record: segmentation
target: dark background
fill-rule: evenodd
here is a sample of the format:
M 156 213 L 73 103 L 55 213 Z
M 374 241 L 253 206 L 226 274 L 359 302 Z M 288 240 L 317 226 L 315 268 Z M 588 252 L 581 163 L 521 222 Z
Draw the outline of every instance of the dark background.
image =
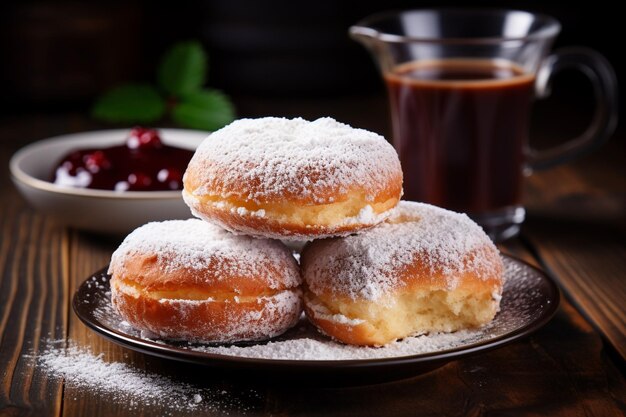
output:
M 342 100 L 348 97 L 366 97 L 381 105 L 384 114 L 384 89 L 372 61 L 365 50 L 347 36 L 348 27 L 369 14 L 383 10 L 428 7 L 468 6 L 464 2 L 374 1 L 350 1 L 228 0 L 194 1 L 179 0 L 161 4 L 147 1 L 109 2 L 25 1 L 4 2 L 0 11 L 1 73 L 4 89 L 0 102 L 2 117 L 22 114 L 68 112 L 88 112 L 89 106 L 98 94 L 115 85 L 129 81 L 152 81 L 159 58 L 169 45 L 179 40 L 199 39 L 210 53 L 209 85 L 221 89 L 233 97 L 240 116 L 264 114 L 263 103 L 277 100 L 284 104 L 290 100 Z M 550 14 L 562 22 L 563 29 L 554 47 L 577 45 L 593 48 L 605 55 L 613 64 L 619 77 L 624 71 L 621 15 L 604 2 L 588 2 L 588 7 L 573 7 L 541 1 L 473 1 L 472 6 L 522 9 Z M 586 126 L 593 105 L 590 87 L 582 75 L 571 73 L 556 77 L 553 97 L 538 106 L 534 124 L 544 124 L 555 118 L 569 120 L 545 136 L 558 136 L 562 139 L 577 133 Z M 253 110 L 245 104 L 251 96 L 259 103 Z M 280 112 L 279 107 L 267 106 L 266 114 Z M 319 108 L 317 112 L 322 116 L 325 109 Z

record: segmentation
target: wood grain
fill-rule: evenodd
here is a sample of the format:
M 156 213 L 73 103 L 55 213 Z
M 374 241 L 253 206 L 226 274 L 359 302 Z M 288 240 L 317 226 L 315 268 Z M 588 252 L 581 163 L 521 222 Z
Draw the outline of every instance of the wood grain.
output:
M 71 311 L 70 298 L 78 284 L 93 272 L 106 264 L 117 242 L 63 228 L 28 208 L 10 184 L 5 171 L 0 171 L 0 240 L 0 416 L 144 416 L 181 415 L 179 411 L 165 405 L 147 405 L 133 408 L 118 397 L 94 390 L 72 386 L 42 372 L 28 355 L 37 355 L 47 338 L 63 340 L 104 356 L 105 360 L 127 363 L 137 369 L 160 374 L 204 388 L 227 392 L 235 405 L 216 410 L 195 410 L 184 415 L 314 416 L 438 416 L 442 415 L 475 416 L 610 416 L 626 414 L 626 381 L 619 364 L 607 353 L 600 334 L 565 300 L 553 321 L 531 337 L 499 349 L 449 363 L 433 372 L 402 381 L 376 385 L 344 388 L 271 384 L 272 375 L 263 383 L 243 381 L 213 370 L 150 357 L 118 347 L 85 328 Z M 538 174 L 531 182 L 530 220 L 524 229 L 524 238 L 508 242 L 500 248 L 535 264 L 546 264 L 559 281 L 576 293 L 586 293 L 591 285 L 606 282 L 619 287 L 623 273 L 623 245 L 615 232 L 620 223 L 614 204 L 621 182 L 610 179 L 608 187 L 600 187 L 602 165 L 595 168 L 590 178 L 575 166 L 572 171 Z M 0 125 L 0 136 L 12 139 L 0 142 L 0 163 L 5 167 L 10 153 L 28 141 L 58 133 L 91 128 L 79 116 L 15 120 L 8 125 Z M 573 192 L 584 206 L 585 194 L 601 198 L 603 207 L 590 225 L 579 224 L 579 218 L 563 208 L 558 196 L 571 196 L 565 200 L 571 203 Z M 610 321 L 622 310 L 602 305 L 600 319 Z M 614 296 L 603 287 L 590 289 L 606 297 Z M 575 220 L 577 233 L 567 231 Z M 597 244 L 589 244 L 592 236 Z
M 50 222 L 26 209 L 17 206 L 9 207 L 0 207 L 2 242 L 0 246 L 0 269 L 2 276 L 0 283 L 0 380 L 0 402 L 5 408 L 4 413 L 11 415 L 58 416 L 61 408 L 61 381 L 49 379 L 34 363 L 37 354 L 47 339 L 64 340 L 67 332 L 68 290 L 63 270 L 61 253 L 65 233 Z
M 566 294 L 579 309 L 601 333 L 624 360 L 626 359 L 626 233 L 621 223 L 626 212 L 626 181 L 619 182 L 607 171 L 603 177 L 595 168 L 593 176 L 586 176 L 587 170 L 567 166 L 538 174 L 531 179 L 530 186 L 535 199 L 550 202 L 541 210 L 530 209 L 529 218 L 524 227 L 524 235 L 535 248 L 543 266 L 548 269 L 557 280 Z M 593 203 L 581 197 L 585 195 L 594 196 Z

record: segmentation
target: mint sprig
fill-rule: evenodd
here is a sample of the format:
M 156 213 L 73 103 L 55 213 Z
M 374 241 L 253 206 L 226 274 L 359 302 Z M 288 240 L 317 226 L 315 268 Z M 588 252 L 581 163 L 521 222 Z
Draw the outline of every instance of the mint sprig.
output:
M 199 90 L 205 82 L 205 78 L 207 70 L 207 56 L 199 42 L 193 41 L 177 43 L 165 54 L 158 68 L 157 75 L 157 79 L 160 87 L 168 93 L 177 96 L 194 92 Z
M 159 119 L 165 114 L 166 108 L 166 102 L 154 87 L 144 84 L 130 84 L 117 87 L 102 95 L 92 108 L 92 116 L 105 121 L 123 123 L 150 123 Z
M 231 122 L 235 117 L 234 107 L 228 96 L 214 89 L 204 88 L 208 66 L 208 56 L 198 41 L 187 41 L 176 44 L 165 53 L 157 69 L 157 79 L 158 87 L 147 84 L 130 84 L 119 86 L 107 92 L 97 99 L 92 109 L 92 116 L 103 121 L 117 123 L 134 123 L 147 124 L 156 122 L 169 112 L 171 120 L 184 127 L 206 130 L 216 130 Z
M 228 97 L 216 90 L 203 90 L 189 93 L 182 96 L 182 101 L 173 108 L 171 116 L 175 122 L 196 129 L 215 130 L 231 122 L 234 118 L 234 109 Z

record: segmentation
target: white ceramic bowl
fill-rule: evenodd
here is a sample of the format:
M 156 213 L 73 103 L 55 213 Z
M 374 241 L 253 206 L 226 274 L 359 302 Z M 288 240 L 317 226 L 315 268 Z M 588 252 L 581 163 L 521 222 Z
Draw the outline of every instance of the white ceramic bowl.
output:
M 192 217 L 189 208 L 183 203 L 181 191 L 149 191 L 119 192 L 104 190 L 83 189 L 58 186 L 48 180 L 55 164 L 70 151 L 85 148 L 107 147 L 124 143 L 129 131 L 128 129 L 116 129 L 64 135 L 36 142 L 21 149 L 10 160 L 10 170 L 13 182 L 24 197 L 33 207 L 67 225 L 85 230 L 114 235 L 126 234 L 144 223 L 169 219 L 183 219 Z M 177 129 L 158 129 L 163 143 L 185 149 L 195 150 L 209 132 Z

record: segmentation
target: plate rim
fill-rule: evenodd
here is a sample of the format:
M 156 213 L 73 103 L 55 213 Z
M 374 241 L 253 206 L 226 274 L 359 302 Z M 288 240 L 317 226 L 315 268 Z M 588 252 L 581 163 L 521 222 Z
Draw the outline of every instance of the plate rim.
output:
M 554 317 L 560 304 L 561 292 L 553 278 L 546 272 L 522 259 L 512 255 L 500 253 L 502 257 L 520 263 L 536 272 L 548 286 L 549 292 L 546 296 L 550 302 L 537 319 L 513 331 L 494 338 L 450 349 L 405 356 L 363 359 L 315 360 L 280 359 L 246 357 L 197 351 L 145 340 L 108 327 L 96 319 L 83 316 L 79 299 L 79 291 L 97 274 L 106 273 L 107 266 L 95 272 L 78 286 L 72 298 L 73 311 L 83 324 L 96 333 L 117 344 L 135 351 L 167 359 L 218 367 L 247 368 L 251 366 L 294 367 L 311 369 L 370 368 L 409 364 L 434 363 L 451 360 L 498 348 L 530 335 L 544 326 Z

